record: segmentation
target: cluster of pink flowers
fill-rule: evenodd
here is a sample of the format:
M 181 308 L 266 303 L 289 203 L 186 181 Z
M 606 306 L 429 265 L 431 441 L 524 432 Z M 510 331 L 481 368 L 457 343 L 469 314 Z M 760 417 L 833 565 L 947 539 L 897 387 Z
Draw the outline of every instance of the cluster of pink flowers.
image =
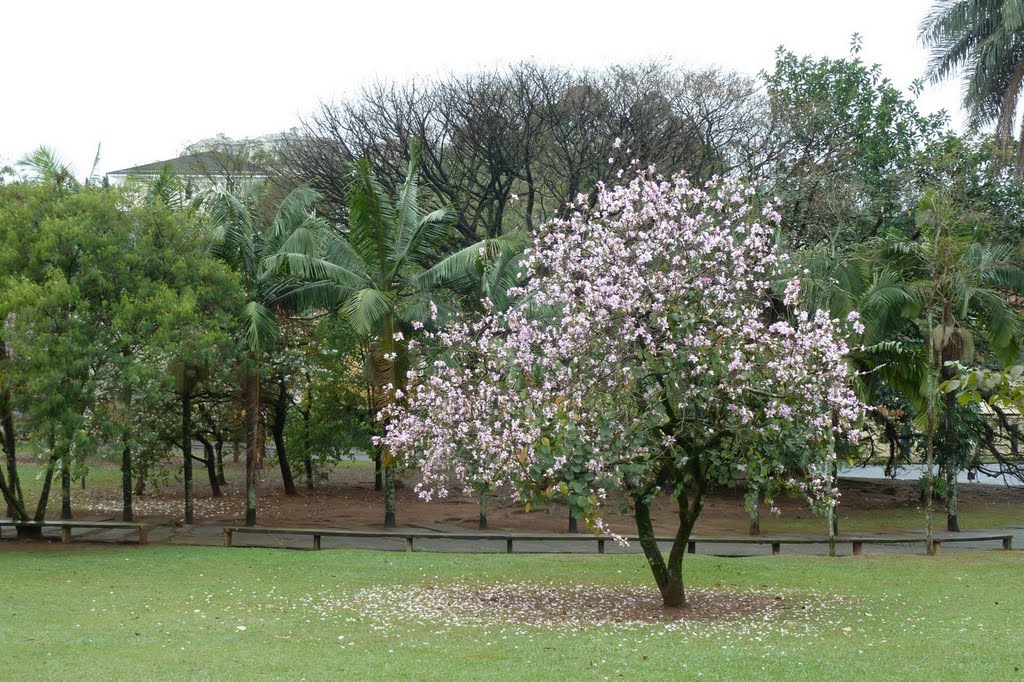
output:
M 751 209 L 752 188 L 722 179 L 698 188 L 681 178 L 666 181 L 649 170 L 638 172 L 628 185 L 599 188 L 596 205 L 588 209 L 582 196 L 571 217 L 548 224 L 523 259 L 527 283 L 516 292 L 520 305 L 473 321 L 460 321 L 436 333 L 438 355 L 412 372 L 408 401 L 394 408 L 385 440 L 395 455 L 417 463 L 422 474 L 421 496 L 444 496 L 453 483 L 467 489 L 506 484 L 527 503 L 561 495 L 596 529 L 606 529 L 599 512 L 612 492 L 648 495 L 690 484 L 690 470 L 714 483 L 739 477 L 797 482 L 812 499 L 830 501 L 836 493 L 828 465 L 836 436 L 854 439 L 862 408 L 847 383 L 845 328 L 859 322 L 831 320 L 826 313 L 800 313 L 790 322 L 772 304 L 772 288 L 782 269 L 772 236 L 779 217 L 770 206 L 758 214 Z M 800 292 L 798 280 L 786 288 L 785 301 L 792 309 Z

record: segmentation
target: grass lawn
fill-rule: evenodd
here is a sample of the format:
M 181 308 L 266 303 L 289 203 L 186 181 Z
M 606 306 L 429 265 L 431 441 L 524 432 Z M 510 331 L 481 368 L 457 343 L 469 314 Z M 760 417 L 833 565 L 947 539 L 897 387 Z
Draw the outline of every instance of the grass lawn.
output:
M 566 608 L 562 623 L 530 624 L 501 621 L 485 601 L 465 610 L 457 604 L 462 587 L 515 583 L 521 593 L 529 586 L 573 590 L 578 585 L 606 590 L 609 612 L 618 605 L 614 593 L 651 586 L 651 576 L 641 556 L 462 555 L 349 551 L 300 552 L 248 549 L 145 547 L 3 552 L 0 556 L 0 617 L 5 638 L 4 671 L 15 679 L 250 679 L 254 678 L 358 680 L 567 679 L 843 679 L 1008 679 L 1023 674 L 1024 594 L 1020 589 L 1024 553 L 992 551 L 939 556 L 873 556 L 837 559 L 780 556 L 742 559 L 686 557 L 688 584 L 696 592 L 707 589 L 781 597 L 769 611 L 723 622 L 678 624 L 626 622 L 595 625 Z

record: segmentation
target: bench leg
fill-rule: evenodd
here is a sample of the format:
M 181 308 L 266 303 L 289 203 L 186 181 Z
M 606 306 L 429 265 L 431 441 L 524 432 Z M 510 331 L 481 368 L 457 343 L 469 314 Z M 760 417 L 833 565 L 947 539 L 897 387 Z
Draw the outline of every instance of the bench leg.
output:
M 321 535 L 313 535 L 313 546 L 314 550 L 321 550 Z
M 1012 536 L 1007 536 L 1002 539 L 1002 548 L 1005 550 L 1012 550 Z
M 140 528 L 139 531 L 139 542 L 138 540 L 139 545 L 148 545 L 148 528 Z
M 696 542 L 694 541 L 688 541 L 687 546 L 687 553 L 691 554 L 695 554 L 696 548 Z
M 858 556 L 862 555 L 863 551 L 863 543 L 854 541 L 852 544 L 852 551 L 853 555 Z
M 510 537 L 506 541 L 506 553 L 511 554 L 513 553 L 513 541 Z
M 414 541 L 413 537 L 405 537 L 405 552 L 414 552 Z
M 232 530 L 225 528 L 223 531 L 223 547 L 232 547 Z
M 781 552 L 781 543 L 773 542 L 771 545 L 771 551 L 772 555 L 779 555 Z
M 933 540 L 934 555 L 938 555 L 941 554 L 941 541 L 936 539 L 937 540 Z
M 600 554 L 604 554 L 605 552 L 605 539 L 603 538 L 599 538 L 598 541 L 598 553 Z M 1004 544 L 1005 546 L 1005 542 L 1004 540 Z
M 61 542 L 66 544 L 71 542 L 71 528 L 68 526 L 61 526 Z

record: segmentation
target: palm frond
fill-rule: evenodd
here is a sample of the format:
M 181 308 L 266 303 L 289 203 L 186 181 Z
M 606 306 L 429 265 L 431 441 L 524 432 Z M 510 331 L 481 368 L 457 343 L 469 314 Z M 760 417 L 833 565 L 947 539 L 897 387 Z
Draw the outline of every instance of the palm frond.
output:
M 276 317 L 272 311 L 257 301 L 249 301 L 243 308 L 240 317 L 240 335 L 248 351 L 256 355 L 262 354 L 273 347 L 280 335 L 280 331 Z
M 353 291 L 345 300 L 340 309 L 340 313 L 345 320 L 349 322 L 358 334 L 371 335 L 377 328 L 379 323 L 386 314 L 394 311 L 394 303 L 391 296 L 375 288 L 368 287 Z

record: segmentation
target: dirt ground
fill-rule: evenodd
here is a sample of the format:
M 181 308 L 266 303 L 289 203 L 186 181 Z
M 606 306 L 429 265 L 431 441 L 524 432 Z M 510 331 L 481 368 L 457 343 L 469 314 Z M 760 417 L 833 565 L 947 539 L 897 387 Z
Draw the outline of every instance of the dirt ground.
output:
M 279 471 L 269 466 L 262 472 L 258 495 L 258 524 L 263 525 L 383 528 L 383 494 L 373 490 L 373 471 L 370 462 L 351 462 L 335 467 L 327 480 L 308 490 L 303 480 L 297 480 L 298 496 L 284 495 Z M 917 481 L 875 481 L 843 479 L 841 483 L 841 513 L 847 517 L 879 514 L 879 518 L 916 510 L 920 507 Z M 396 491 L 399 526 L 444 526 L 477 529 L 479 501 L 459 494 L 440 501 L 424 502 L 414 494 L 415 476 L 409 473 Z M 244 472 L 241 464 L 230 463 L 227 468 L 223 497 L 212 498 L 204 469 L 196 469 L 196 523 L 239 524 L 244 519 Z M 565 505 L 553 504 L 528 512 L 498 494 L 490 499 L 488 518 L 490 530 L 566 532 L 569 519 Z M 72 498 L 76 519 L 120 519 L 120 488 L 115 471 L 101 471 L 94 467 L 96 484 L 87 480 L 85 490 L 76 484 Z M 709 496 L 694 533 L 706 535 L 746 533 L 748 521 L 743 508 L 743 489 L 719 489 Z M 136 520 L 155 523 L 179 523 L 183 521 L 182 484 L 171 475 L 158 488 L 151 485 L 144 496 L 135 498 Z M 985 485 L 961 485 L 961 511 L 965 514 L 978 509 L 1024 509 L 1024 490 Z M 825 525 L 801 500 L 780 496 L 775 502 L 786 525 L 781 530 L 799 532 Z M 664 534 L 674 533 L 676 510 L 670 500 L 660 499 L 653 505 L 657 532 Z M 613 510 L 605 516 L 616 532 L 635 533 L 632 517 Z M 59 514 L 59 488 L 52 492 L 48 516 Z M 771 528 L 774 518 L 762 510 L 763 527 Z M 875 531 L 887 532 L 886 524 L 880 523 Z

